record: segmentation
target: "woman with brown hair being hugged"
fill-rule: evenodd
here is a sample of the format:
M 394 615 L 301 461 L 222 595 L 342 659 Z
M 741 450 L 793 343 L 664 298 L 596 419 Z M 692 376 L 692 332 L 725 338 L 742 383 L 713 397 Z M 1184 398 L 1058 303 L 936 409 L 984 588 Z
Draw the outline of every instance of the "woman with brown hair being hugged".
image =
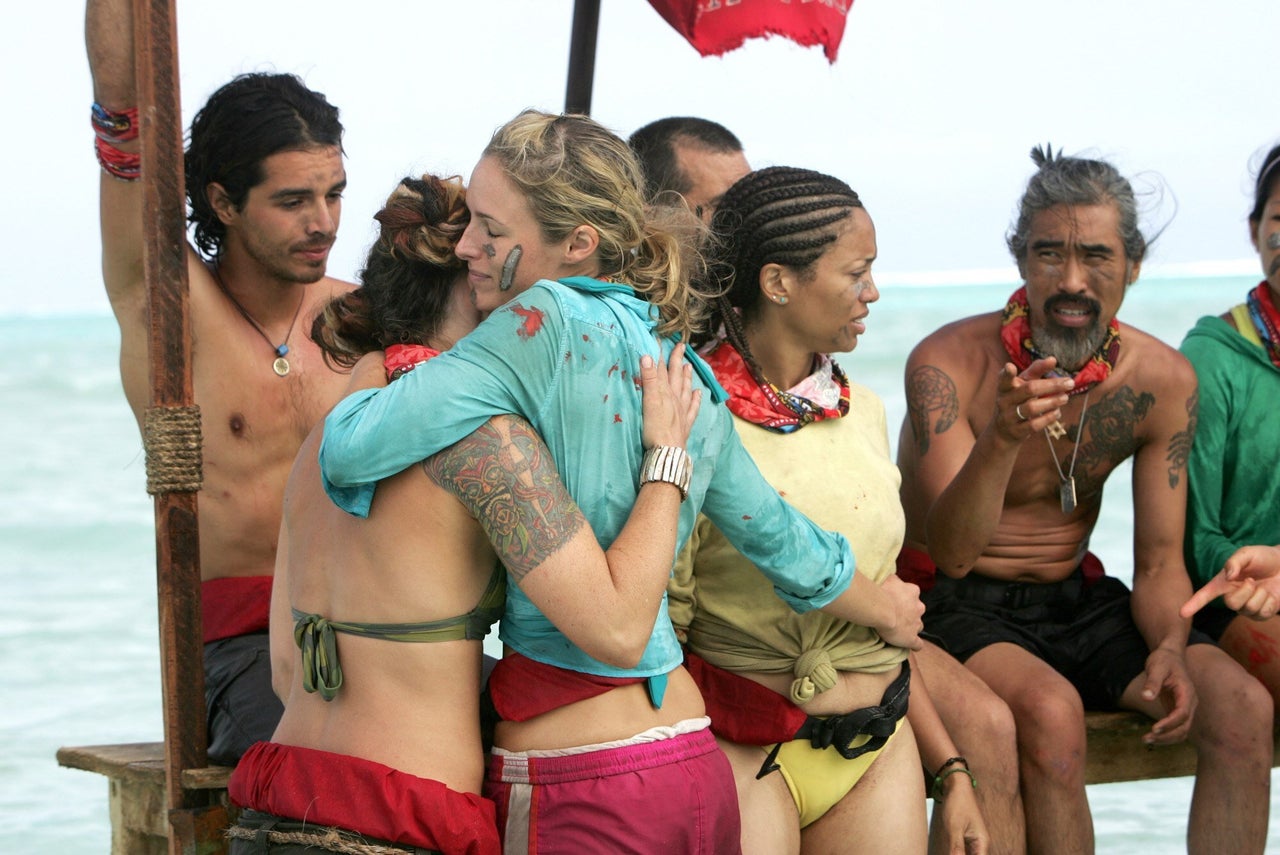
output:
M 354 513 L 368 508 L 374 481 L 445 445 L 493 412 L 522 413 L 546 440 L 561 476 L 603 543 L 611 542 L 638 486 L 655 479 L 676 483 L 687 498 L 680 510 L 680 538 L 687 536 L 701 507 L 769 577 L 779 595 L 797 610 L 823 608 L 877 627 L 905 644 L 916 644 L 921 607 L 911 585 L 888 590 L 858 581 L 846 540 L 820 530 L 777 497 L 743 450 L 723 406 L 703 406 L 690 435 L 687 455 L 662 449 L 645 452 L 639 440 L 635 380 L 627 368 L 644 355 L 662 359 L 676 343 L 663 333 L 689 334 L 706 303 L 689 285 L 691 241 L 644 208 L 639 167 L 626 143 L 588 118 L 530 112 L 523 113 L 497 131 L 471 176 L 468 201 L 473 218 L 459 246 L 479 308 L 495 311 L 458 346 L 385 389 L 358 392 L 338 405 L 327 420 L 321 463 L 335 499 Z M 484 791 L 496 801 L 507 855 L 523 852 L 733 853 L 739 847 L 739 823 L 731 770 L 708 730 L 701 694 L 685 670 L 661 591 L 634 609 L 648 636 L 630 661 L 604 662 L 572 637 L 575 626 L 596 612 L 588 599 L 558 619 L 512 589 L 500 630 L 507 649 L 488 685 L 499 718 Z M 720 401 L 722 392 L 704 363 L 692 357 L 698 385 Z M 687 211 L 667 215 L 694 224 Z
M 782 853 L 839 851 L 855 838 L 860 851 L 925 852 L 927 831 L 920 759 L 935 775 L 933 794 L 941 806 L 934 842 L 943 852 L 987 852 L 988 838 L 973 792 L 973 777 L 941 724 L 920 677 L 909 670 L 908 651 L 886 640 L 876 629 L 820 612 L 795 614 L 776 599 L 767 580 L 729 543 L 713 521 L 703 517 L 681 556 L 669 593 L 672 620 L 688 641 L 687 666 L 703 690 L 714 730 L 735 768 L 744 825 L 743 852 Z M 728 404 L 737 433 L 769 482 L 813 520 L 846 536 L 856 547 L 859 575 L 878 585 L 893 579 L 906 524 L 898 493 L 900 475 L 889 454 L 884 405 L 871 390 L 852 382 L 830 354 L 852 352 L 865 329 L 870 305 L 880 298 L 871 271 L 877 256 L 876 230 L 857 193 L 841 180 L 810 170 L 774 166 L 747 174 L 726 191 L 716 210 L 707 252 L 711 284 L 720 295 L 713 308 L 713 330 L 700 351 L 732 397 Z
M 325 850 L 353 833 L 374 845 L 415 847 L 411 851 L 496 855 L 500 849 L 492 802 L 479 796 L 483 769 L 479 708 L 482 639 L 502 612 L 506 571 L 549 613 L 568 596 L 592 597 L 600 623 L 577 625 L 578 641 L 611 658 L 628 655 L 623 617 L 635 595 L 658 599 L 670 568 L 680 496 L 669 484 L 639 489 L 627 523 L 606 554 L 561 484 L 544 444 L 522 418 L 505 415 L 488 419 L 449 449 L 384 480 L 368 519 L 353 518 L 333 506 L 323 492 L 317 459 L 322 429 L 314 430 L 300 450 L 286 489 L 271 615 L 273 681 L 286 709 L 271 741 L 254 744 L 237 767 L 228 789 L 235 803 L 246 808 L 233 834 L 232 852 L 261 852 L 256 839 L 263 834 L 273 854 Z M 402 181 L 377 216 L 382 234 L 370 252 L 360 288 L 330 303 L 313 325 L 312 336 L 334 362 L 348 367 L 368 352 L 392 378 L 410 373 L 469 332 L 480 318 L 453 247 L 469 221 L 461 182 L 426 176 Z M 644 443 L 682 448 L 698 404 L 683 371 L 668 379 L 663 366 L 637 360 L 643 388 Z

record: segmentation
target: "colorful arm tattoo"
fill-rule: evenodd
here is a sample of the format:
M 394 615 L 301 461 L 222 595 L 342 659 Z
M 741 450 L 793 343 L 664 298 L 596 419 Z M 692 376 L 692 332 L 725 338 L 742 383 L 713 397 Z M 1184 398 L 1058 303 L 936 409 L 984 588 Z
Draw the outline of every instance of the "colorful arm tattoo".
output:
M 517 583 L 576 536 L 586 524 L 583 515 L 561 481 L 545 444 L 527 422 L 510 416 L 496 417 L 462 440 L 423 462 L 424 471 L 436 484 L 456 496 L 480 523 L 504 564 Z

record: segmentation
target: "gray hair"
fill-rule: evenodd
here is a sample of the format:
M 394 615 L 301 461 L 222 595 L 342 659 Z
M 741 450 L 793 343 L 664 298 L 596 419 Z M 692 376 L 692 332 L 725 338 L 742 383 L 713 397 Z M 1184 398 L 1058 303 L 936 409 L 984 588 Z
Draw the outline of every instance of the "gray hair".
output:
M 1035 215 L 1059 205 L 1087 205 L 1114 204 L 1119 215 L 1119 230 L 1127 261 L 1142 262 L 1148 247 L 1148 241 L 1139 228 L 1137 204 L 1133 187 L 1111 164 L 1104 161 L 1063 155 L 1060 148 L 1055 154 L 1050 144 L 1043 148 L 1036 146 L 1029 154 L 1039 170 L 1032 177 L 1020 202 L 1017 221 L 1006 236 L 1006 243 L 1015 260 L 1021 265 L 1026 259 L 1031 222 Z

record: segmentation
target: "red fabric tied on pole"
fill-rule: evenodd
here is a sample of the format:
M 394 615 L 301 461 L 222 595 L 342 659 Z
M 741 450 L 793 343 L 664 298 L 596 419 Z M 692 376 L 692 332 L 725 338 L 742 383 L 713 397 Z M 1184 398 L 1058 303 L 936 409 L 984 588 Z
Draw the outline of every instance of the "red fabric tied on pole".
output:
M 673 28 L 680 32 L 702 56 L 720 55 L 740 47 L 746 39 L 780 35 L 807 47 L 821 45 L 829 62 L 835 63 L 843 35 L 847 16 L 855 0 L 649 0 L 651 4 Z

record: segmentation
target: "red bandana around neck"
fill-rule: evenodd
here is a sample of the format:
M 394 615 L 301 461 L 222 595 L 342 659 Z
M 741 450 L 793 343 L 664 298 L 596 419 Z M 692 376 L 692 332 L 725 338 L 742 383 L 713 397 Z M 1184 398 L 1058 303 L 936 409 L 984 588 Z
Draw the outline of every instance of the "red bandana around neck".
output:
M 424 345 L 408 344 L 394 344 L 385 348 L 384 367 L 389 382 L 407 373 L 419 364 L 439 355 L 439 351 Z
M 841 390 L 837 407 L 825 407 L 808 399 L 777 388 L 751 369 L 734 346 L 728 340 L 722 340 L 703 356 L 720 383 L 730 395 L 726 404 L 732 413 L 745 420 L 775 432 L 790 433 L 810 423 L 826 419 L 843 417 L 849 412 L 850 392 L 847 376 L 832 359 L 830 366 L 832 378 Z
M 1001 329 L 1001 339 L 1007 354 L 1020 371 L 1025 370 L 1034 360 L 1044 357 L 1033 347 L 1028 298 L 1025 285 L 1015 291 L 1004 308 Z M 1074 396 L 1085 392 L 1108 377 L 1118 357 L 1120 346 L 1119 323 L 1114 317 L 1110 323 L 1106 337 L 1097 351 L 1074 376 L 1075 385 L 1069 394 Z
M 1258 286 L 1250 291 L 1246 301 L 1251 318 L 1259 336 L 1263 341 L 1270 359 L 1275 367 L 1280 368 L 1280 312 L 1275 305 L 1268 282 L 1264 279 Z

